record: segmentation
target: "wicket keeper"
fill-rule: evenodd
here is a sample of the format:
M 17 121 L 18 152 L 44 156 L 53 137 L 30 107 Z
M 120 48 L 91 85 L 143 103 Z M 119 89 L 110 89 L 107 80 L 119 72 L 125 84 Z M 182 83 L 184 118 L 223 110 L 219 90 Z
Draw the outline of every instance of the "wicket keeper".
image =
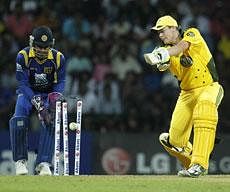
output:
M 62 96 L 64 91 L 65 81 L 65 58 L 63 54 L 53 48 L 54 42 L 53 34 L 49 27 L 45 26 L 40 26 L 35 28 L 30 36 L 29 43 L 31 45 L 23 49 L 17 54 L 16 61 L 16 78 L 18 82 L 17 97 L 14 116 L 9 121 L 12 152 L 15 163 L 16 175 L 27 175 L 28 173 L 27 163 L 28 157 L 28 139 L 29 119 L 33 108 L 37 110 L 39 121 L 40 119 L 41 125 L 40 136 L 35 170 L 38 175 L 52 175 L 50 168 L 54 149 L 54 127 L 52 119 L 51 109 L 57 98 Z
M 172 117 L 169 130 L 169 133 L 162 133 L 159 137 L 160 142 L 167 151 L 181 162 L 185 169 L 178 172 L 178 175 L 184 177 L 198 177 L 207 174 L 209 163 L 210 154 L 213 150 L 217 124 L 218 120 L 218 114 L 217 109 L 223 97 L 224 92 L 222 87 L 218 82 L 218 76 L 213 57 L 205 41 L 197 28 L 189 28 L 183 32 L 181 30 L 177 22 L 173 17 L 166 15 L 158 19 L 155 26 L 151 28 L 157 32 L 161 41 L 163 42 L 164 46 L 156 48 L 150 53 L 144 54 L 145 61 L 149 64 L 156 67 L 161 71 L 169 70 L 178 80 L 181 91 L 176 104 Z M 192 130 L 194 135 L 192 143 L 190 142 Z

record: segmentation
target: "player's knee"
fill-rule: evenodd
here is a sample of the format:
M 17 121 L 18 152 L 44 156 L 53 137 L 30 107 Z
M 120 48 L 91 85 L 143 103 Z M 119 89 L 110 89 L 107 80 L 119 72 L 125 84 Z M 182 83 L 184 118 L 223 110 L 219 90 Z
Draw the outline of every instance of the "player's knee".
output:
M 17 130 L 21 129 L 25 129 L 24 130 L 28 128 L 29 124 L 29 119 L 27 117 L 23 116 L 15 116 L 11 118 L 9 122 L 9 125 L 11 130 L 14 129 L 19 129 Z
M 216 127 L 218 119 L 218 115 L 217 108 L 215 104 L 209 101 L 199 101 L 195 107 L 193 115 L 194 125 L 195 129 L 197 127 L 210 128 L 212 129 Z

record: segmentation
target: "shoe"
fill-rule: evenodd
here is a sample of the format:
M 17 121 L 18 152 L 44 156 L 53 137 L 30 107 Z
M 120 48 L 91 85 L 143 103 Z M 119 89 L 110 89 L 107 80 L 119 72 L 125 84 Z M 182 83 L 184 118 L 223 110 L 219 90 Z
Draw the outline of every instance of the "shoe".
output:
M 37 165 L 35 170 L 38 175 L 43 176 L 51 176 L 52 174 L 52 172 L 51 172 L 49 163 L 45 162 L 42 162 L 38 165 Z
M 16 175 L 27 175 L 28 173 L 27 165 L 27 161 L 25 160 L 18 160 L 19 161 L 15 162 L 15 165 Z
M 200 165 L 199 164 L 195 164 L 193 165 L 188 169 L 186 169 L 188 170 L 184 169 L 178 172 L 178 176 L 185 177 L 191 177 L 196 178 L 200 176 L 206 175 L 208 174 L 208 170 L 207 170 Z

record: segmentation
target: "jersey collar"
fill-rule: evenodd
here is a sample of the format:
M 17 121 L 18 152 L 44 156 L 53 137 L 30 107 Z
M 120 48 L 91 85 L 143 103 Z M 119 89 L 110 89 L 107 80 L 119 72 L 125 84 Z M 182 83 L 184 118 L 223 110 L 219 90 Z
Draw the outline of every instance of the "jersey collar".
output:
M 29 57 L 35 57 L 35 52 L 33 48 L 30 48 L 29 53 Z M 54 59 L 53 52 L 52 54 L 51 48 L 48 53 L 48 58 L 46 58 L 50 60 Z

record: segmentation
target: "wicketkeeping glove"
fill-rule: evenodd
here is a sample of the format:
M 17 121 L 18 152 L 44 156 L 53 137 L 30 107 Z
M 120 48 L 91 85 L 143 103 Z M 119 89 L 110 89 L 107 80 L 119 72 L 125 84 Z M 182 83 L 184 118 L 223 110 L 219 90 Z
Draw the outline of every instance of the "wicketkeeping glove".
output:
M 47 107 L 45 107 L 44 103 L 40 95 L 36 95 L 32 98 L 31 102 L 34 106 L 36 109 L 38 113 L 38 117 L 40 121 L 46 125 L 49 125 L 50 124 L 52 119 L 51 115 L 48 110 Z
M 43 125 L 48 125 L 48 126 L 52 123 L 53 119 L 52 115 L 47 108 L 45 108 L 39 112 L 38 114 L 39 120 L 43 123 L 45 124 Z
M 52 92 L 48 94 L 48 101 L 49 109 L 51 110 L 55 110 L 56 102 L 57 101 L 64 101 L 65 99 L 63 95 L 61 93 L 57 92 Z
M 44 107 L 44 103 L 40 95 L 36 95 L 32 97 L 34 98 L 31 99 L 31 102 L 38 112 L 42 110 L 43 110 Z

